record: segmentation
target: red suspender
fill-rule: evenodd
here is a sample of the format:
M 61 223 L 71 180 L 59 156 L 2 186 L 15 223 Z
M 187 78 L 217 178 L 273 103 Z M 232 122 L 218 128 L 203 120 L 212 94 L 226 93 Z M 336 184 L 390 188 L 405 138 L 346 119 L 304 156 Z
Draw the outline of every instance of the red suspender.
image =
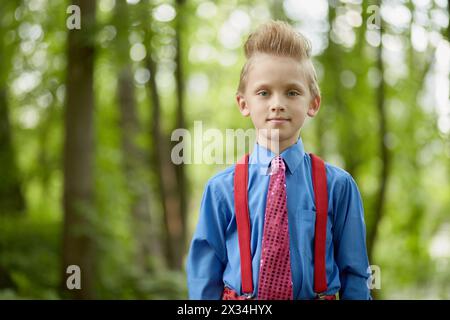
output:
M 248 202 L 248 193 L 247 189 L 248 183 L 248 161 L 249 155 L 245 154 L 238 162 L 235 167 L 234 186 L 234 200 L 238 233 L 239 246 L 241 263 L 241 271 L 242 289 L 244 294 L 253 294 L 252 271 L 251 255 L 250 246 L 250 228 Z
M 327 213 L 328 209 L 328 202 L 327 183 L 325 165 L 322 159 L 311 153 L 312 165 L 312 176 L 316 209 L 315 237 L 314 250 L 314 291 L 321 294 L 327 290 L 327 282 L 325 264 L 326 242 Z M 250 230 L 248 200 L 248 163 L 249 155 L 245 154 L 236 164 L 234 180 L 234 194 L 236 218 L 238 232 L 239 246 L 241 261 L 241 268 L 242 290 L 244 294 L 253 294 L 251 253 L 250 248 Z
M 316 210 L 315 236 L 314 251 L 314 291 L 317 293 L 324 293 L 327 289 L 327 283 L 325 263 L 326 243 L 326 236 L 328 208 L 328 202 L 327 183 L 325 165 L 322 159 L 311 153 L 312 165 L 312 176 L 315 200 Z

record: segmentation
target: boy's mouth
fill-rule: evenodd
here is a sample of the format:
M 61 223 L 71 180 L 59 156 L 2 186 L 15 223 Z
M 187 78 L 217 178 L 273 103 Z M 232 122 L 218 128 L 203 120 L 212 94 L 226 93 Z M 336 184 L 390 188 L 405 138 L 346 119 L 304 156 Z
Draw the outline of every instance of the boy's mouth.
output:
M 277 124 L 279 124 L 284 123 L 290 121 L 290 119 L 281 117 L 273 117 L 275 118 L 270 118 L 265 121 L 272 123 Z

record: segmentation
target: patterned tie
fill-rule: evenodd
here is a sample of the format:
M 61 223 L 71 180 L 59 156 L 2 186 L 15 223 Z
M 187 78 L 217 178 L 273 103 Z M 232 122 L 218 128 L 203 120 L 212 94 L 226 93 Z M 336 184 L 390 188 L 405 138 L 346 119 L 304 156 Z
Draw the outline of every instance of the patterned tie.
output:
M 262 246 L 258 291 L 258 299 L 263 300 L 292 300 L 293 296 L 289 247 L 289 242 L 286 188 L 285 165 L 281 157 L 277 156 L 271 161 L 271 174 L 267 198 Z

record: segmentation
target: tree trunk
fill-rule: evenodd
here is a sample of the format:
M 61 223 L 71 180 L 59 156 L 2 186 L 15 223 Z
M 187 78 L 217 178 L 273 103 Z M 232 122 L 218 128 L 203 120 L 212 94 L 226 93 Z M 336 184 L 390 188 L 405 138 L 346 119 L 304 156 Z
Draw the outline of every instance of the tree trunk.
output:
M 0 215 L 8 214 L 9 215 L 15 215 L 19 213 L 24 213 L 25 207 L 25 203 L 21 188 L 19 176 L 19 171 L 17 167 L 12 140 L 8 104 L 6 93 L 6 87 L 0 83 L 0 176 L 2 181 L 0 184 Z M 0 53 L 0 59 L 2 58 Z
M 128 54 L 129 50 L 128 37 L 128 7 L 127 3 L 123 1 L 119 1 L 116 6 L 117 48 L 118 59 L 117 63 L 119 67 L 118 78 L 118 99 L 120 115 L 120 123 L 122 134 L 122 146 L 123 162 L 126 179 L 131 198 L 131 207 L 133 230 L 135 230 L 135 237 L 137 248 L 137 263 L 141 271 L 148 272 L 152 270 L 152 266 L 149 262 L 152 257 L 159 252 L 158 242 L 154 235 L 156 232 L 152 228 L 150 212 L 150 200 L 149 198 L 150 192 L 145 173 L 145 160 L 143 152 L 138 146 L 136 142 L 141 129 L 137 115 L 134 87 L 134 83 L 131 65 Z
M 380 73 L 380 81 L 376 91 L 376 100 L 379 124 L 379 148 L 381 160 L 381 171 L 378 190 L 375 197 L 374 212 L 371 227 L 368 231 L 367 243 L 369 259 L 373 262 L 374 247 L 378 232 L 378 228 L 383 216 L 387 185 L 390 171 L 391 157 L 389 150 L 386 144 L 386 138 L 388 133 L 386 112 L 385 99 L 384 65 L 382 60 L 383 50 L 383 46 L 380 42 L 377 53 L 377 66 Z M 380 27 L 379 31 L 381 40 L 383 33 L 383 25 L 381 17 L 380 20 Z M 379 1 L 377 5 L 381 6 L 381 1 Z
M 71 3 L 79 6 L 81 10 L 81 30 L 68 30 L 68 66 L 67 70 L 64 157 L 64 197 L 63 201 L 64 211 L 62 267 L 62 287 L 68 292 L 70 297 L 81 299 L 90 299 L 95 297 L 94 287 L 95 267 L 95 250 L 93 217 L 95 213 L 93 199 L 93 170 L 94 140 L 93 119 L 94 103 L 93 80 L 94 55 L 95 51 L 94 45 L 96 0 L 75 0 Z M 66 270 L 69 265 L 78 265 L 81 270 L 81 290 L 67 291 L 66 282 L 67 277 Z
M 185 82 L 183 70 L 182 55 L 183 57 L 182 31 L 186 24 L 184 19 L 186 15 L 184 14 L 185 8 L 185 0 L 177 0 L 177 9 L 178 13 L 176 21 L 175 40 L 176 54 L 175 59 L 176 65 L 175 74 L 177 89 L 177 113 L 176 128 L 186 128 L 185 123 L 184 112 L 185 106 L 184 95 L 185 89 L 184 82 Z M 179 242 L 176 251 L 178 259 L 177 264 L 180 268 L 181 267 L 183 256 L 187 249 L 187 228 L 188 190 L 189 187 L 185 170 L 185 167 L 183 163 L 175 166 L 177 182 L 177 187 L 180 200 L 180 205 L 179 212 L 181 223 L 181 234 L 176 236 L 181 238 L 181 242 Z
M 151 155 L 152 169 L 156 176 L 158 197 L 160 201 L 163 212 L 163 228 L 164 232 L 162 233 L 166 260 L 169 268 L 180 271 L 183 267 L 182 263 L 186 245 L 186 191 L 186 180 L 184 170 L 176 167 L 171 160 L 171 148 L 170 136 L 163 132 L 161 125 L 161 104 L 155 77 L 157 70 L 152 47 L 150 46 L 153 36 L 152 30 L 149 26 L 145 31 L 146 33 L 145 42 L 147 50 L 146 65 L 150 71 L 151 76 L 147 86 L 149 93 L 152 109 L 151 113 L 152 121 L 151 130 L 152 142 L 152 157 Z M 183 125 L 184 121 L 182 113 L 183 103 L 181 90 L 183 90 L 181 83 L 183 81 L 181 75 L 181 54 L 177 52 L 177 69 L 176 73 L 178 89 L 177 96 L 178 100 L 176 120 L 176 126 Z M 178 20 L 183 8 L 178 6 Z M 176 32 L 181 29 L 181 25 L 178 25 Z M 178 45 L 176 50 L 181 51 Z M 146 25 L 152 25 L 146 21 Z M 179 37 L 177 41 L 179 45 Z
M 1 179 L 0 188 L 0 215 L 8 214 L 13 215 L 24 212 L 25 208 L 25 203 L 21 188 L 21 184 L 13 144 L 12 133 L 9 114 L 9 109 L 7 93 L 7 78 L 11 60 L 11 53 L 6 46 L 3 41 L 6 31 L 12 27 L 9 25 L 5 25 L 6 23 L 0 19 L 0 175 Z M 15 3 L 2 3 L 0 5 L 0 12 L 12 14 Z
M 148 52 L 146 61 L 147 67 L 150 71 L 151 75 L 148 85 L 152 108 L 152 119 L 151 132 L 153 144 L 152 156 L 151 158 L 152 166 L 157 178 L 158 191 L 158 195 L 163 211 L 163 238 L 165 257 L 169 268 L 176 269 L 181 265 L 176 262 L 180 260 L 176 257 L 175 249 L 175 242 L 182 240 L 174 235 L 181 235 L 181 221 L 179 217 L 180 200 L 176 192 L 176 174 L 170 159 L 170 151 L 167 142 L 170 139 L 162 132 L 160 124 L 160 100 L 155 79 L 156 65 L 151 56 L 150 52 Z

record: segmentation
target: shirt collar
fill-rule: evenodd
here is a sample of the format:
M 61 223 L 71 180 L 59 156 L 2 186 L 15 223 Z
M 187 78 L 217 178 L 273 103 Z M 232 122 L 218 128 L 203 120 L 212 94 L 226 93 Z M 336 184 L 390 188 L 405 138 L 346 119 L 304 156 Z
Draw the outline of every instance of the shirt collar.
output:
M 299 165 L 305 154 L 303 143 L 300 137 L 297 142 L 286 149 L 280 154 L 282 158 L 285 162 L 287 167 L 287 171 L 291 174 L 293 174 Z M 270 150 L 262 146 L 256 142 L 254 146 L 253 151 L 250 156 L 249 161 L 250 164 L 258 164 L 260 167 L 261 173 L 267 175 L 269 165 L 273 158 L 277 155 Z

